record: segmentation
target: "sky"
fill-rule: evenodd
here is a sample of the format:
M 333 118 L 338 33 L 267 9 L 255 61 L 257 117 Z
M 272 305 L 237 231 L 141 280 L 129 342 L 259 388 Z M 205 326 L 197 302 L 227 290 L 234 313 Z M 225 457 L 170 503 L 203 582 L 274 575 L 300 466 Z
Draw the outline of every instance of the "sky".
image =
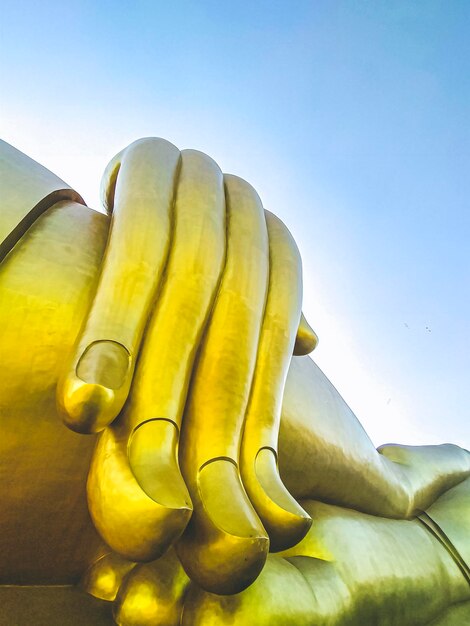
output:
M 197 148 L 212 156 L 223 170 L 243 177 L 255 186 L 266 208 L 277 214 L 293 233 L 303 257 L 305 314 L 321 341 L 313 356 L 358 416 L 374 443 L 432 444 L 450 441 L 470 448 L 469 390 L 470 354 L 470 128 L 468 121 L 470 102 L 470 3 L 464 0 L 373 0 L 141 1 L 42 1 L 0 0 L 0 130 L 2 137 L 59 175 L 99 209 L 99 178 L 110 157 L 134 140 L 146 136 L 162 136 L 182 148 Z

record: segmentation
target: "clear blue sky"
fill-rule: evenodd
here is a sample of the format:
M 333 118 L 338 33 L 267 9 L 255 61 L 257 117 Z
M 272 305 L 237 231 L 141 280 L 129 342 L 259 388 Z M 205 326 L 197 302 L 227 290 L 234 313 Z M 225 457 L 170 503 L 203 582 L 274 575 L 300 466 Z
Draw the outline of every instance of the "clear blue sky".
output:
M 56 172 L 96 206 L 100 175 L 110 156 L 136 138 L 151 135 L 163 136 L 181 147 L 199 148 L 215 158 L 223 170 L 243 176 L 257 188 L 266 207 L 279 215 L 294 233 L 304 260 L 306 314 L 321 338 L 316 359 L 354 409 L 377 445 L 386 441 L 435 443 L 452 440 L 469 448 L 470 328 L 470 134 L 468 120 L 470 101 L 470 2 L 454 0 L 244 1 L 91 1 L 29 2 L 0 0 L 0 118 L 3 137 Z

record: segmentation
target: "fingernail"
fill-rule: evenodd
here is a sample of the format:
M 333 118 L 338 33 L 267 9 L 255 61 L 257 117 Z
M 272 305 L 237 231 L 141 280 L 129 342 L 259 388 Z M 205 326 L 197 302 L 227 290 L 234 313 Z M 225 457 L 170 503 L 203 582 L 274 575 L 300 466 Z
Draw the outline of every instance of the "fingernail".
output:
M 143 491 L 157 503 L 172 509 L 183 508 L 192 509 L 192 503 L 187 488 L 180 471 L 177 455 L 179 435 L 179 430 L 173 421 L 161 418 L 157 418 L 146 421 L 136 428 L 132 435 L 128 449 L 129 462 L 132 470 Z
M 100 385 L 110 389 L 117 390 L 123 385 L 130 367 L 130 355 L 126 348 L 121 344 L 117 342 L 109 340 L 99 340 L 89 345 L 85 350 L 79 360 L 76 370 L 77 376 L 86 383 Z
M 255 460 L 255 471 L 260 489 L 251 488 L 249 492 L 250 497 L 270 537 L 270 551 L 277 552 L 290 548 L 302 540 L 310 528 L 312 523 L 311 518 L 287 490 L 280 477 L 277 465 L 277 456 L 272 448 L 261 448 L 258 453 Z

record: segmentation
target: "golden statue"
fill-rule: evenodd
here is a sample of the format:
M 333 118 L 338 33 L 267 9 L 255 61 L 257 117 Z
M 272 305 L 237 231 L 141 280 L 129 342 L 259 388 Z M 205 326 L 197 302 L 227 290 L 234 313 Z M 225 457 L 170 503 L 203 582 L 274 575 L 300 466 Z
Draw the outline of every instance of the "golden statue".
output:
M 255 189 L 235 176 L 223 175 L 212 159 L 195 150 L 179 150 L 161 138 L 139 140 L 118 154 L 106 169 L 102 187 L 105 215 L 87 207 L 81 197 L 53 174 L 6 143 L 0 143 L 1 206 L 0 219 L 1 436 L 0 623 L 10 626 L 120 625 L 125 626 L 267 626 L 462 625 L 470 622 L 470 452 L 453 445 L 413 447 L 390 445 L 376 450 L 350 409 L 308 355 L 318 340 L 301 313 L 302 283 L 300 256 L 290 233 L 275 216 L 264 210 Z

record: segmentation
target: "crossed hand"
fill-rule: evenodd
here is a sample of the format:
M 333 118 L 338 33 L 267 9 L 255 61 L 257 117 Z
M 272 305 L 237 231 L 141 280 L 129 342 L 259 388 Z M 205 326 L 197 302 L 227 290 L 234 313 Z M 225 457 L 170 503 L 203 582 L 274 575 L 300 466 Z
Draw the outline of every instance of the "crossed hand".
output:
M 206 590 L 219 594 L 237 593 L 252 583 L 262 570 L 269 550 L 281 551 L 297 543 L 306 534 L 312 520 L 281 483 L 277 465 L 277 444 L 283 389 L 292 353 L 303 354 L 312 351 L 317 339 L 301 315 L 302 284 L 300 255 L 289 232 L 278 218 L 264 210 L 255 189 L 237 176 L 223 175 L 215 162 L 199 151 L 180 150 L 162 139 L 137 140 L 110 162 L 103 178 L 104 205 L 112 215 L 108 242 L 90 310 L 58 387 L 58 404 L 66 424 L 79 433 L 103 432 L 96 447 L 88 481 L 89 508 L 96 528 L 111 548 L 132 561 L 155 561 L 173 544 L 188 576 Z

